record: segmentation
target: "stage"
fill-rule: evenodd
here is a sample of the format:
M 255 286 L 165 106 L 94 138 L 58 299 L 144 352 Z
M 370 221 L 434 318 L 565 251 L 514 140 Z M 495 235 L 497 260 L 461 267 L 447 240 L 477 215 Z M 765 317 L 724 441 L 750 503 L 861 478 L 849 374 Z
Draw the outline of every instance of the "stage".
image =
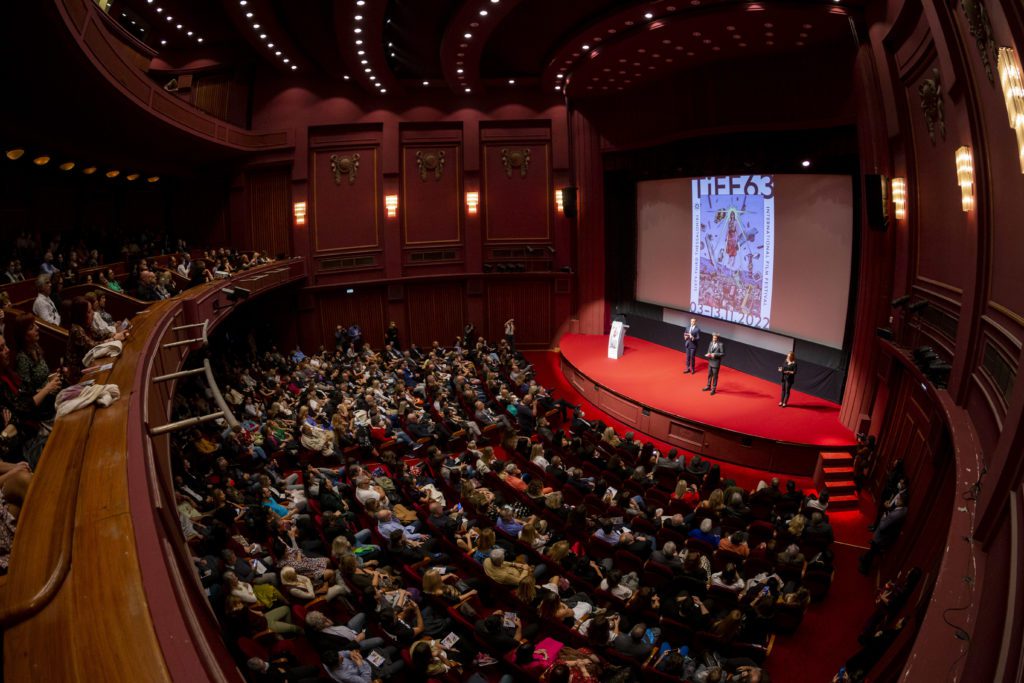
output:
M 602 335 L 565 335 L 560 342 L 562 370 L 569 382 L 589 400 L 627 425 L 685 449 L 737 464 L 779 472 L 812 476 L 820 450 L 846 450 L 856 445 L 853 433 L 838 422 L 839 405 L 793 390 L 787 408 L 778 407 L 780 385 L 722 366 L 716 396 L 702 390 L 707 380 L 707 360 L 698 357 L 695 374 L 684 374 L 685 354 L 638 338 L 627 337 L 623 356 L 617 360 L 607 359 L 607 337 Z

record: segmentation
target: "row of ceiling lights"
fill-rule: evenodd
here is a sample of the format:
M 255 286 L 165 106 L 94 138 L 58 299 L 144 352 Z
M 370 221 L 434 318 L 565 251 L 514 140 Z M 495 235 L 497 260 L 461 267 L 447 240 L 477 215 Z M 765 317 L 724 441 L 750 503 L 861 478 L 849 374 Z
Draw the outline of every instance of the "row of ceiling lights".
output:
M 464 61 L 461 59 L 455 63 L 457 67 L 456 72 L 460 84 L 463 88 L 465 93 L 471 93 L 472 89 L 465 83 Z M 486 8 L 479 10 L 479 15 L 482 19 L 487 17 L 489 12 Z M 473 33 L 466 31 L 463 36 L 464 40 L 468 41 L 473 38 Z M 479 22 L 470 22 L 469 27 L 471 29 L 479 27 Z M 464 42 L 460 44 L 460 49 L 464 50 L 469 46 L 469 42 Z M 457 53 L 457 57 L 461 58 L 465 58 L 465 52 L 461 51 Z M 490 4 L 498 4 L 501 0 L 490 0 Z M 515 79 L 509 79 L 509 85 L 515 85 Z
M 366 0 L 356 0 L 355 4 L 357 8 L 355 12 L 354 18 L 356 25 L 353 30 L 355 35 L 354 42 L 357 55 L 364 72 L 369 80 L 378 90 L 382 94 L 386 94 L 387 90 L 383 83 L 379 80 L 369 63 L 362 36 L 364 32 L 362 22 L 364 18 L 359 8 L 365 6 Z M 345 74 L 344 79 L 349 80 L 349 76 Z M 393 46 L 389 42 L 389 47 Z
M 5 155 L 8 160 L 16 161 L 25 156 L 26 150 L 22 148 L 13 148 L 6 150 Z M 48 165 L 52 158 L 44 153 L 31 159 L 33 164 L 40 167 Z M 76 162 L 72 161 L 67 161 L 58 165 L 59 170 L 66 172 L 73 170 L 76 166 Z M 86 166 L 81 169 L 83 174 L 88 175 L 92 175 L 96 173 L 98 169 L 96 166 Z M 104 174 L 105 176 L 112 179 L 120 176 L 121 172 L 117 169 L 109 169 Z M 127 181 L 136 181 L 141 175 L 137 172 L 133 172 L 124 176 Z M 153 183 L 159 181 L 159 176 L 154 175 L 146 178 L 146 182 Z
M 178 31 L 184 31 L 186 36 L 190 38 L 194 38 L 198 44 L 204 43 L 204 39 L 200 36 L 195 35 L 195 32 L 186 28 L 182 23 L 175 23 L 172 14 L 164 14 L 164 9 L 159 6 L 154 7 L 156 13 L 164 17 L 165 21 L 174 26 Z M 168 40 L 165 38 L 160 40 L 160 45 L 166 45 Z M 147 4 L 153 4 L 155 0 L 147 0 Z M 125 16 L 123 12 L 121 16 Z M 130 20 L 134 24 L 134 20 Z
M 290 65 L 291 71 L 298 71 L 298 66 L 291 63 L 291 59 L 274 43 L 256 16 L 254 12 L 248 9 L 248 0 L 239 0 L 239 4 L 243 11 L 245 17 L 250 23 L 252 29 L 258 36 L 268 51 L 272 52 L 274 56 L 280 59 L 283 64 Z

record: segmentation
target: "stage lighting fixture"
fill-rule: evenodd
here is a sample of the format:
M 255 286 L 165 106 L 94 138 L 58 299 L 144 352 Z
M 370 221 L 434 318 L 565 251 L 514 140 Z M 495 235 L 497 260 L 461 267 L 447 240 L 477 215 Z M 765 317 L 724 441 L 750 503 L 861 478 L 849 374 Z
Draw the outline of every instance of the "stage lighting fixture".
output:
M 907 310 L 911 313 L 919 313 L 925 309 L 929 306 L 929 301 L 922 299 L 908 305 Z
M 877 327 L 876 330 L 876 335 L 880 338 L 885 340 L 892 341 L 894 337 L 892 329 L 885 327 Z
M 896 308 L 903 307 L 910 301 L 911 297 L 910 295 L 904 295 L 899 297 L 895 298 L 891 301 L 891 307 Z
M 250 290 L 237 286 L 230 288 L 225 288 L 223 291 L 229 301 L 235 302 L 248 299 L 250 295 Z

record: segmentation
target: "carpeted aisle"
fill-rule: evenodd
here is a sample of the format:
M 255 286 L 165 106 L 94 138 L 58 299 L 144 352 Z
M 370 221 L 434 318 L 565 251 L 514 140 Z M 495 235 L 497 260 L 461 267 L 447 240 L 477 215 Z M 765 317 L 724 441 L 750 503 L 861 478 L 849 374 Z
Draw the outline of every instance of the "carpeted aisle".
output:
M 707 365 L 705 359 L 697 359 L 696 374 L 684 374 L 685 354 L 635 337 L 627 338 L 624 355 L 618 360 L 607 359 L 607 338 L 600 335 L 567 335 L 560 340 L 561 352 L 569 363 L 596 383 L 624 396 L 638 400 L 656 410 L 706 424 L 773 440 L 824 446 L 851 445 L 855 443 L 854 435 L 838 421 L 839 405 L 793 390 L 787 409 L 779 408 L 779 385 L 724 366 L 720 370 L 717 393 L 713 397 L 702 390 L 707 380 Z
M 873 608 L 876 591 L 873 581 L 857 573 L 857 562 L 872 536 L 865 528 L 873 521 L 874 506 L 864 495 L 859 510 L 829 513 L 837 542 L 832 546 L 835 557 L 835 579 L 827 598 L 821 603 L 811 604 L 798 631 L 794 635 L 777 637 L 772 653 L 765 664 L 777 683 L 829 683 L 848 657 L 858 649 L 857 636 Z M 565 379 L 560 370 L 560 358 L 558 352 L 526 352 L 526 356 L 533 365 L 537 380 L 546 387 L 555 389 L 554 396 L 582 406 L 588 419 L 599 419 L 612 426 L 621 434 L 631 429 L 584 399 Z M 771 473 L 722 462 L 722 477 L 734 479 L 742 488 L 753 489 L 760 480 L 769 478 Z M 806 490 L 815 488 L 810 478 L 794 478 L 798 486 Z M 648 436 L 637 434 L 642 440 L 652 440 L 660 450 L 667 451 L 671 446 Z M 686 453 L 687 460 L 693 454 Z

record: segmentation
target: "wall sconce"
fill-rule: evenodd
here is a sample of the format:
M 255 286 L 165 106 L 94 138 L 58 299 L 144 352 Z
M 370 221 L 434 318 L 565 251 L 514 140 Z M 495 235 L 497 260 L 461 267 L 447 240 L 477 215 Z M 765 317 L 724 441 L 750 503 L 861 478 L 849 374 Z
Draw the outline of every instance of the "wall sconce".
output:
M 564 203 L 563 190 L 559 189 L 555 191 L 555 201 L 557 212 L 560 214 L 564 214 Z
M 306 223 L 306 202 L 295 202 L 293 206 L 293 214 L 296 227 L 297 226 L 304 226 Z
M 1024 173 L 1024 82 L 1022 82 L 1021 67 L 1013 49 L 1008 47 L 1001 47 L 998 51 L 998 57 L 997 66 L 1009 120 L 1010 127 L 1015 131 L 1022 173 Z
M 904 220 L 906 216 L 907 195 L 906 194 L 906 182 L 905 178 L 895 177 L 891 179 L 891 193 L 894 205 L 894 215 L 897 220 Z
M 973 208 L 973 194 L 974 174 L 972 153 L 970 148 L 966 146 L 962 146 L 956 150 L 956 160 L 957 182 L 961 189 L 962 209 L 965 213 L 969 211 Z
M 479 192 L 472 191 L 474 192 L 466 192 L 465 198 L 467 211 L 467 214 L 473 216 L 477 215 L 479 206 Z
M 385 200 L 386 218 L 397 218 L 398 202 L 398 195 L 394 194 L 385 195 Z

